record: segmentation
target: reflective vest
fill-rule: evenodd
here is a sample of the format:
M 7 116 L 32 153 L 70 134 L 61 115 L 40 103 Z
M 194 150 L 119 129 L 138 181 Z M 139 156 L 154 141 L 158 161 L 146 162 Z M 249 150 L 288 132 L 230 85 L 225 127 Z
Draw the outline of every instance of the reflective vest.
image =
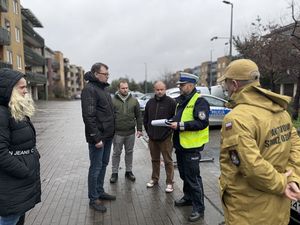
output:
M 184 148 L 188 149 L 192 148 L 196 148 L 200 147 L 209 141 L 209 127 L 206 127 L 206 128 L 202 130 L 192 131 L 180 131 L 179 133 L 179 137 L 180 145 Z M 181 122 L 191 121 L 194 120 L 193 113 L 195 104 L 200 95 L 197 93 L 195 93 L 186 106 L 182 113 L 181 120 Z

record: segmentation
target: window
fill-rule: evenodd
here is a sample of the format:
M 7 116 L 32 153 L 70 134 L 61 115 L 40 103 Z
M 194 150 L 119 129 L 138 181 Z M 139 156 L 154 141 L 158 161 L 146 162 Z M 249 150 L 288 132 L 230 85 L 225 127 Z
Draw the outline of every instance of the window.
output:
M 15 14 L 19 14 L 18 0 L 17 2 L 17 0 L 13 0 L 13 11 Z
M 16 41 L 19 42 L 20 42 L 20 29 L 16 27 L 15 28 Z
M 225 102 L 219 99 L 215 98 L 211 96 L 204 96 L 205 100 L 206 99 L 210 106 L 224 107 L 225 106 Z
M 5 20 L 5 27 L 9 32 L 10 30 L 10 21 L 6 19 Z
M 12 52 L 8 50 L 6 52 L 6 59 L 7 57 L 6 61 L 7 63 L 12 64 L 13 62 L 12 56 Z
M 22 69 L 22 57 L 18 55 L 17 56 L 17 67 L 18 69 Z

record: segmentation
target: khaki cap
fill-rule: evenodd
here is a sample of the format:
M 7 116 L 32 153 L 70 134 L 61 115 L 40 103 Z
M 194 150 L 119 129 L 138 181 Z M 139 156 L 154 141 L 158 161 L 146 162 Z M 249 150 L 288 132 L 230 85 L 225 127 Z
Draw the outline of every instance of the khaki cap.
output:
M 225 80 L 225 79 L 242 80 L 257 80 L 259 77 L 260 75 L 257 64 L 251 60 L 247 59 L 239 59 L 233 61 L 226 67 L 224 75 L 217 79 L 217 82 L 221 82 Z

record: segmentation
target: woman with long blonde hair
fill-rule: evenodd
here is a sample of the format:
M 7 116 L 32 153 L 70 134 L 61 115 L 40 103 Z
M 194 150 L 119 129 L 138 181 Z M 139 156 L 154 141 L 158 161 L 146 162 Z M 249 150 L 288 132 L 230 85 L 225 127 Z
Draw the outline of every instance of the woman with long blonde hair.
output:
M 41 200 L 40 166 L 39 161 L 39 154 L 36 148 L 36 135 L 34 127 L 30 120 L 34 113 L 35 109 L 33 101 L 27 90 L 27 84 L 23 74 L 17 71 L 6 69 L 0 69 L 0 182 L 0 225 L 20 225 L 24 224 L 25 217 L 25 213 L 32 208 Z

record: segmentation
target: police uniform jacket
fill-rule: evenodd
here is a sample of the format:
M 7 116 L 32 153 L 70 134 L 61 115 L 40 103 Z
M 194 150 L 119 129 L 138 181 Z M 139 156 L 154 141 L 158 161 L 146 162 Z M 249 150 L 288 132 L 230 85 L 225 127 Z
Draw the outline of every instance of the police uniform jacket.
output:
M 203 149 L 203 146 L 199 146 L 199 148 L 194 148 L 186 149 L 181 146 L 179 138 L 179 134 L 180 132 L 189 131 L 196 131 L 205 129 L 209 124 L 209 112 L 210 108 L 208 103 L 205 99 L 200 96 L 197 100 L 194 106 L 193 114 L 194 120 L 184 122 L 180 122 L 181 120 L 182 114 L 186 106 L 190 100 L 196 92 L 195 88 L 189 95 L 185 96 L 186 95 L 181 95 L 176 99 L 177 103 L 176 113 L 174 117 L 173 118 L 174 121 L 178 122 L 178 129 L 174 131 L 173 136 L 173 144 L 177 152 L 178 151 L 187 152 L 187 151 L 191 152 L 200 151 Z
M 115 130 L 115 119 L 113 106 L 111 97 L 109 93 L 105 89 L 109 84 L 98 81 L 95 77 L 92 72 L 87 72 L 84 77 L 88 82 L 82 91 L 81 97 L 82 113 L 83 120 L 85 124 L 85 131 L 86 141 L 91 144 L 94 144 L 113 138 Z
M 40 173 L 39 154 L 36 149 L 36 135 L 34 127 L 28 118 L 20 122 L 15 121 L 11 116 L 10 110 L 7 105 L 9 101 L 13 86 L 17 83 L 18 80 L 12 80 L 11 76 L 17 76 L 15 72 L 8 71 L 4 72 L 1 71 L 0 82 L 0 216 L 7 216 L 13 214 L 22 214 L 34 207 L 37 203 L 41 201 L 41 192 Z
M 290 99 L 289 97 L 273 93 L 264 89 L 260 88 L 257 81 L 246 86 L 239 92 L 232 95 L 231 105 L 233 109 L 230 113 L 225 116 L 222 126 L 222 131 L 220 161 L 221 172 L 219 183 L 226 224 L 231 225 L 241 224 L 246 225 L 254 224 L 261 225 L 279 225 L 288 224 L 290 212 L 290 200 L 283 195 L 287 182 L 294 181 L 300 184 L 299 173 L 300 175 L 300 141 L 289 115 L 286 110 Z M 291 168 L 294 173 L 288 178 L 283 174 Z

